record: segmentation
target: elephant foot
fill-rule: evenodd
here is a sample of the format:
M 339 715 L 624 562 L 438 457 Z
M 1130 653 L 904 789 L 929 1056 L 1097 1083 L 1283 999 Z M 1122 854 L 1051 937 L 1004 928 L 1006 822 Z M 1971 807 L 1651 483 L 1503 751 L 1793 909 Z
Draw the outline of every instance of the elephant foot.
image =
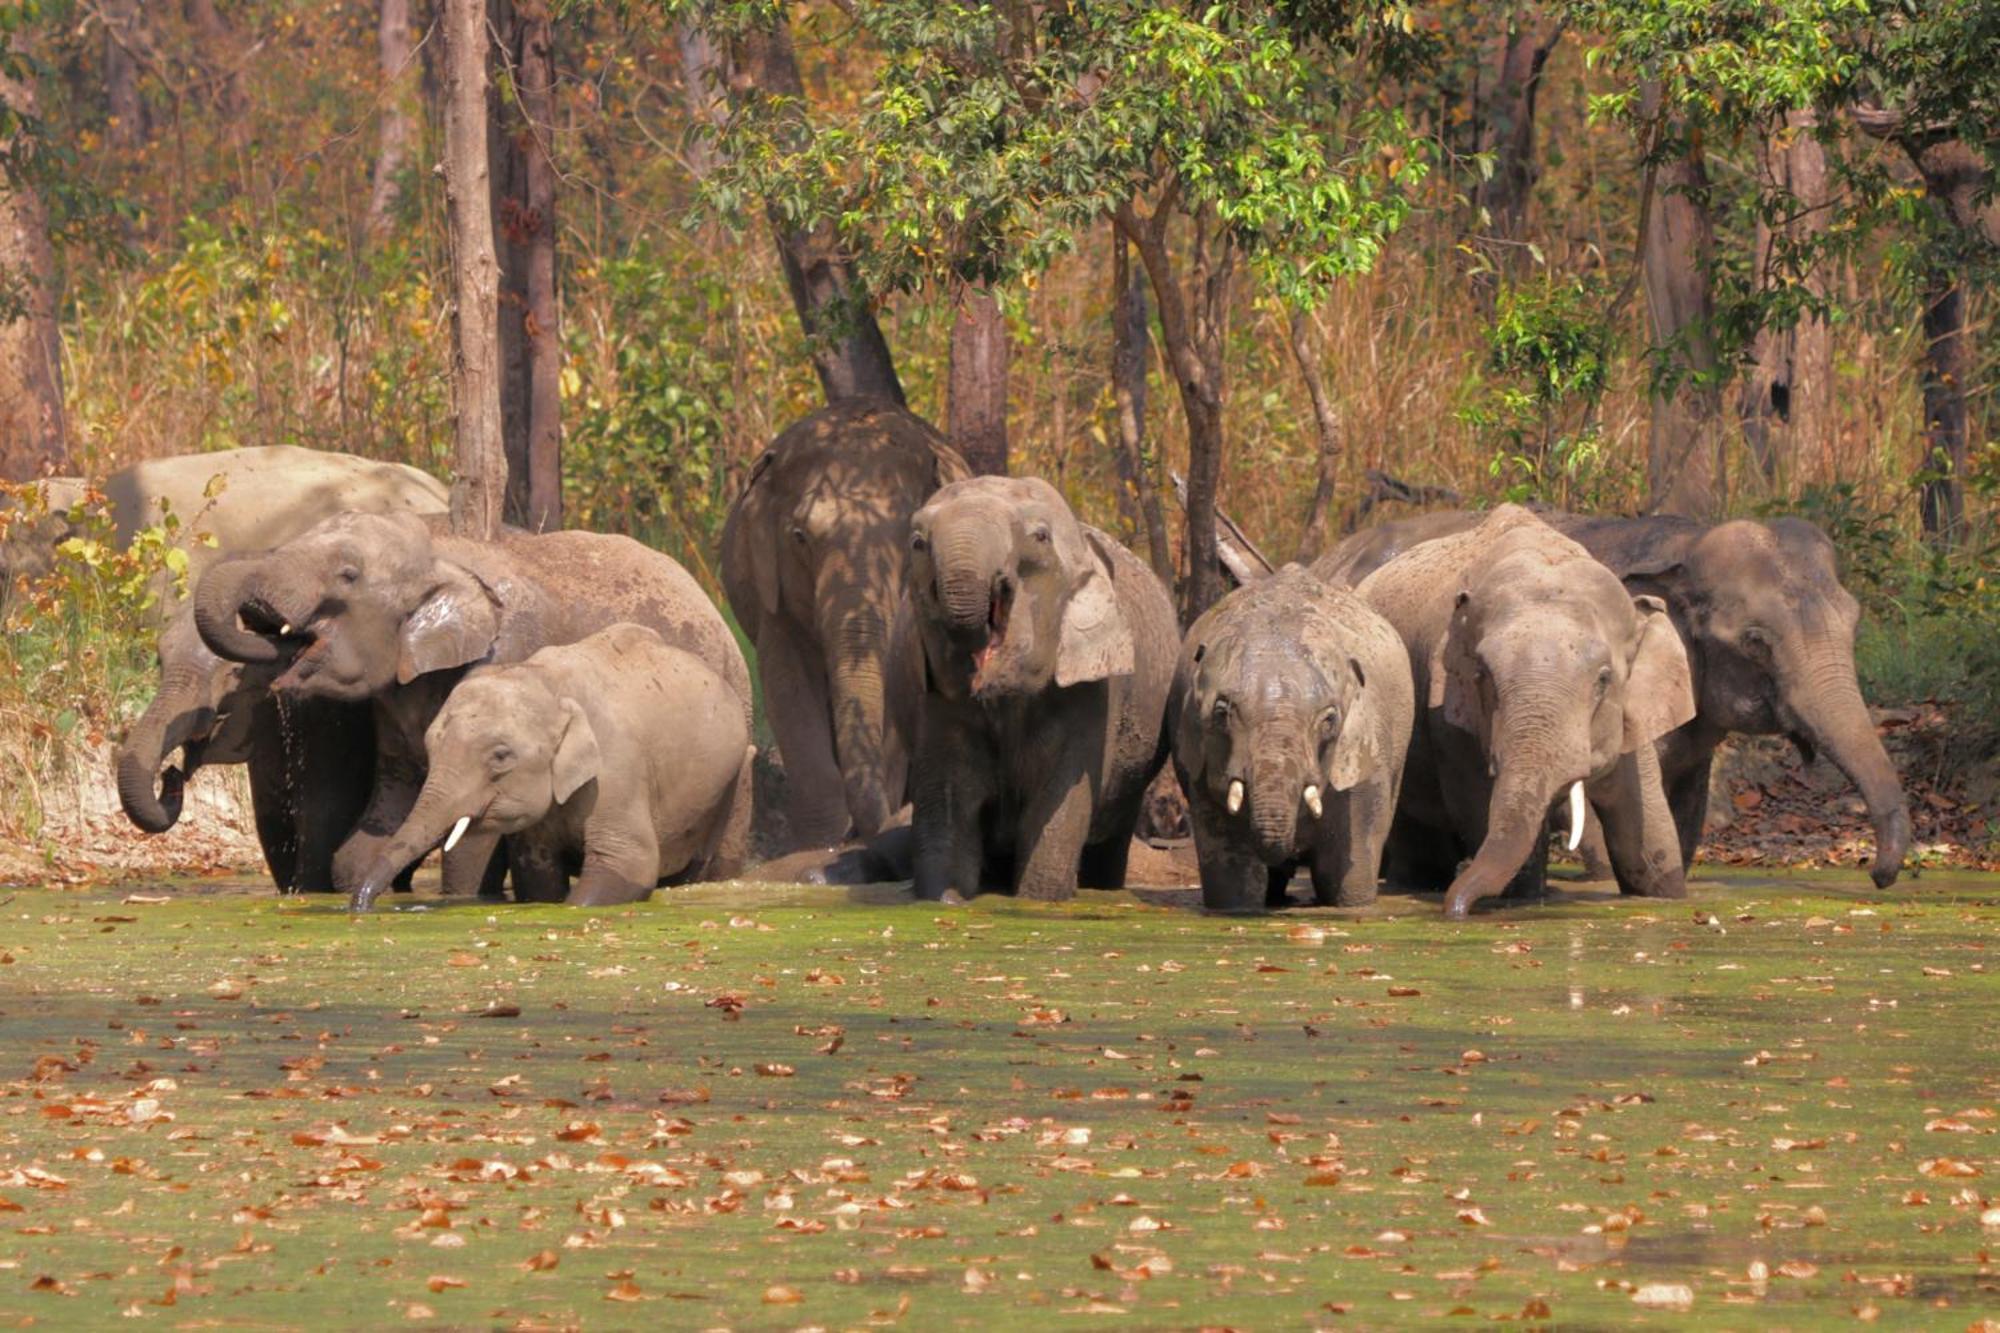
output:
M 940 905 L 951 906 L 964 906 L 969 900 L 955 888 L 947 888 L 933 900 Z

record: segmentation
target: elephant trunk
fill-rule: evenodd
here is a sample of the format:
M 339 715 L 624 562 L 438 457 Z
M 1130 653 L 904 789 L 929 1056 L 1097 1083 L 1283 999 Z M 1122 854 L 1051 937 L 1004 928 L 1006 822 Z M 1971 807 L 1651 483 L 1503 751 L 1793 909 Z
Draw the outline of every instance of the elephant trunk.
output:
M 885 729 L 884 669 L 887 650 L 886 617 L 872 608 L 848 615 L 824 635 L 828 648 L 827 676 L 830 683 L 836 761 L 842 774 L 846 803 L 856 836 L 866 839 L 880 832 L 901 802 L 901 782 L 891 791 L 890 748 Z
M 965 526 L 947 534 L 940 534 L 934 546 L 940 606 L 954 629 L 971 630 L 987 625 L 992 611 L 993 586 L 997 563 L 993 555 L 996 542 L 1003 551 L 1007 536 L 994 525 L 967 520 Z
M 1298 840 L 1298 817 L 1305 787 L 1311 782 L 1311 772 L 1280 745 L 1268 741 L 1252 751 L 1251 780 L 1248 785 L 1250 819 L 1258 855 L 1266 864 L 1277 865 L 1295 856 Z
M 352 911 L 369 911 L 376 897 L 391 887 L 396 877 L 443 841 L 455 842 L 471 819 L 469 812 L 476 808 L 472 801 L 445 794 L 470 784 L 453 782 L 434 765 L 418 798 L 407 817 L 382 848 L 349 899 Z
M 205 701 L 198 673 L 178 672 L 163 679 L 162 687 L 141 717 L 136 721 L 115 755 L 116 784 L 122 807 L 132 823 L 146 833 L 162 833 L 173 827 L 180 817 L 184 784 L 198 766 L 198 758 L 190 752 L 182 766 L 160 773 L 165 756 L 211 729 L 215 716 Z
M 1445 897 L 1446 916 L 1463 919 L 1475 901 L 1502 893 L 1537 849 L 1538 842 L 1545 836 L 1547 813 L 1557 791 L 1544 772 L 1538 772 L 1525 764 L 1502 768 L 1489 802 L 1485 839 L 1475 855 L 1454 880 Z
M 1544 844 L 1550 807 L 1558 795 L 1569 794 L 1572 821 L 1579 810 L 1573 785 L 1590 777 L 1589 710 L 1576 707 L 1560 673 L 1542 672 L 1501 692 L 1490 745 L 1495 777 L 1489 798 L 1484 841 L 1450 887 L 1445 902 L 1447 916 L 1462 919 L 1477 900 L 1500 894 Z
M 280 655 L 280 646 L 268 636 L 245 629 L 240 620 L 241 609 L 249 602 L 263 600 L 262 586 L 265 563 L 260 557 L 221 560 L 203 573 L 193 595 L 193 617 L 199 635 L 212 651 L 225 659 L 249 663 L 273 663 Z
M 1801 667 L 1787 674 L 1782 691 L 1805 737 L 1816 749 L 1823 750 L 1859 790 L 1868 809 L 1876 841 L 1876 852 L 1870 875 L 1877 887 L 1886 888 L 1896 880 L 1912 840 L 1912 827 L 1904 789 L 1872 721 L 1860 691 L 1851 655 L 1834 635 L 1826 634 L 1805 648 Z

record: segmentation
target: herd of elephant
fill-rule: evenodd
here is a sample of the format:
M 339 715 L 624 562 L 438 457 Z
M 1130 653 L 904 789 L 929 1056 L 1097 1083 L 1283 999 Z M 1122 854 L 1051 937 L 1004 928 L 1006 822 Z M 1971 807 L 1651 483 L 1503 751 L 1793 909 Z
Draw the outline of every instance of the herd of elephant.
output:
M 899 406 L 850 400 L 786 429 L 754 465 L 723 529 L 721 571 L 730 607 L 754 648 L 764 708 L 784 768 L 784 818 L 793 846 L 871 843 L 878 874 L 912 879 L 919 898 L 951 901 L 994 888 L 1045 900 L 1120 885 L 1146 791 L 1170 757 L 1186 797 L 1205 906 L 1237 912 L 1280 904 L 1301 869 L 1321 904 L 1369 903 L 1381 881 L 1443 892 L 1446 913 L 1462 917 L 1482 898 L 1541 892 L 1552 823 L 1629 894 L 1678 897 L 1703 830 L 1712 753 L 1728 733 L 1779 734 L 1830 757 L 1860 789 L 1876 830 L 1875 883 L 1895 880 L 1912 838 L 1906 800 L 1859 692 L 1852 653 L 1859 606 L 1838 581 L 1833 545 L 1809 523 L 1586 517 L 1519 508 L 1429 514 L 1359 532 L 1310 567 L 1291 566 L 1232 591 L 1182 633 L 1169 592 L 1147 564 L 1077 517 L 1055 488 L 1035 478 L 974 477 L 939 433 Z M 509 532 L 489 544 L 448 534 L 443 487 L 421 473 L 332 454 L 248 449 L 240 466 L 296 482 L 290 505 L 264 487 L 244 533 L 222 531 L 235 481 L 204 503 L 225 553 L 207 564 L 160 636 L 161 689 L 117 752 L 120 799 L 142 830 L 173 825 L 186 778 L 199 763 L 246 762 L 265 859 L 283 889 L 344 892 L 361 909 L 442 846 L 444 891 L 593 904 L 634 901 L 664 883 L 732 877 L 744 867 L 755 817 L 751 673 L 724 616 L 678 563 L 620 535 Z M 232 456 L 184 460 L 208 477 Z

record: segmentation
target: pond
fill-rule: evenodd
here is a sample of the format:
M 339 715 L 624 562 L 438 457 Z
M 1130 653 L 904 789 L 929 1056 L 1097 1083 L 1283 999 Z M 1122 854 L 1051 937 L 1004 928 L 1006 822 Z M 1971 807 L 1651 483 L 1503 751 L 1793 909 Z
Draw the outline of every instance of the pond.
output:
M 1789 1326 L 1851 1319 L 1961 1329 L 2000 1309 L 2000 877 L 1927 875 L 1878 894 L 1850 874 L 1701 876 L 1688 902 L 1646 902 L 1570 887 L 1545 904 L 1445 923 L 1433 899 L 1387 897 L 1367 913 L 1302 910 L 1254 920 L 1203 917 L 1187 892 L 1092 893 L 1053 909 L 988 897 L 955 911 L 906 902 L 897 890 L 713 885 L 606 912 L 414 900 L 365 918 L 239 883 L 1 894 L 0 1312 L 16 1320 L 97 1324 L 117 1314 L 257 1326 L 297 1324 L 305 1308 L 374 1324 L 981 1327 L 1100 1314 L 1134 1326 L 1370 1326 L 1467 1317 L 1588 1326 L 1630 1321 Z

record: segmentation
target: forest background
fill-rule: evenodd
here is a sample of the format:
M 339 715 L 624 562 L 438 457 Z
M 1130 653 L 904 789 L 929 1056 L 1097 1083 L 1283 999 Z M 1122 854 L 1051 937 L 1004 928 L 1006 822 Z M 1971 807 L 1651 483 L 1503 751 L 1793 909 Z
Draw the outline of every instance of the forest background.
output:
M 845 382 L 899 393 L 989 466 L 1043 476 L 1204 602 L 1214 595 L 1171 481 L 1187 475 L 1196 522 L 1216 502 L 1275 560 L 1421 502 L 1536 500 L 1587 510 L 1806 515 L 1829 529 L 1870 612 L 1859 659 L 1871 700 L 1945 706 L 1964 745 L 1989 756 L 2000 728 L 2000 638 L 1991 319 L 2000 233 L 1989 154 L 2000 144 L 2000 4 L 1581 0 L 1574 3 L 946 5 L 848 0 L 798 5 L 490 1 L 491 144 L 510 449 L 560 463 L 560 496 L 513 494 L 510 512 L 641 537 L 679 557 L 715 592 L 714 541 L 741 476 L 774 434 Z M 443 0 L 50 0 L 0 4 L 5 325 L 0 331 L 0 476 L 107 471 L 146 456 L 290 442 L 453 471 L 451 270 L 442 161 Z M 36 834 L 50 776 L 89 758 L 147 691 L 152 540 L 124 558 L 83 540 L 42 584 L 14 591 L 0 661 L 7 832 Z

